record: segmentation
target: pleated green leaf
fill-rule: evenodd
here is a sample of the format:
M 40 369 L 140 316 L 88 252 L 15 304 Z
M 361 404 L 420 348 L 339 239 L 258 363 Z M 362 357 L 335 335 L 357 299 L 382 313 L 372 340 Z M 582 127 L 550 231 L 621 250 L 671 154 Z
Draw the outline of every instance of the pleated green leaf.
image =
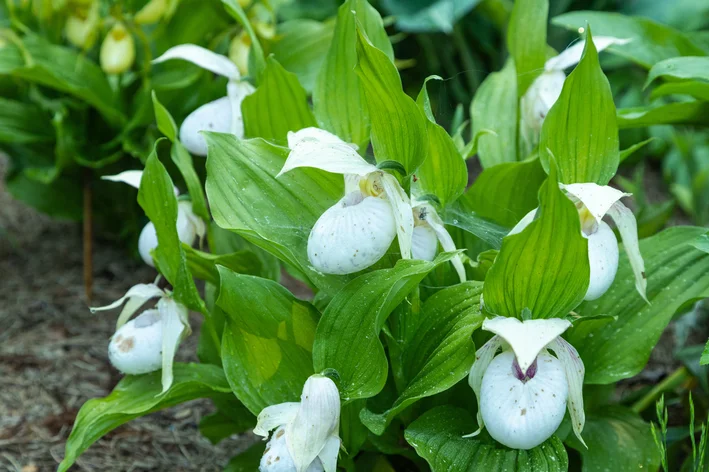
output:
M 515 64 L 517 76 L 517 93 L 521 97 L 538 75 L 544 70 L 547 48 L 547 28 L 549 4 L 548 0 L 518 0 L 514 3 L 507 31 L 507 45 Z
M 7 99 L 0 97 L 0 109 L 2 112 L 0 115 L 0 143 L 27 144 L 27 143 L 50 142 L 54 140 L 54 134 L 50 117 L 35 105 Z

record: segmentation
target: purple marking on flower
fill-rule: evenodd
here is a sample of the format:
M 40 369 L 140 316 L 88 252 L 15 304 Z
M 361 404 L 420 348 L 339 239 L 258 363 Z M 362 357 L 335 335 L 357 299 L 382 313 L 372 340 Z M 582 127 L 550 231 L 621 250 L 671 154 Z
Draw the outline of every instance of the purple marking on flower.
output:
M 531 379 L 535 376 L 537 369 L 537 357 L 529 367 L 525 373 L 523 373 L 521 368 L 518 363 L 516 357 L 513 361 L 512 367 L 514 376 L 519 380 L 524 383 Z

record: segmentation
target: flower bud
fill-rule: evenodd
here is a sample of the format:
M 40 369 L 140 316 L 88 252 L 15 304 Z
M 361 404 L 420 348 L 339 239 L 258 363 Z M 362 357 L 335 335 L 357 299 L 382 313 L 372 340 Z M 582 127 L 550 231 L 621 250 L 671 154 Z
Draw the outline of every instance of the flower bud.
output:
M 150 24 L 157 23 L 162 17 L 167 10 L 167 0 L 151 0 L 146 4 L 144 5 L 142 9 L 135 14 L 134 19 L 137 24 Z
M 99 22 L 98 7 L 98 3 L 92 3 L 88 10 L 84 9 L 78 8 L 71 14 L 67 18 L 65 26 L 65 34 L 68 42 L 76 47 L 86 50 L 90 49 L 96 42 L 98 35 L 98 28 Z
M 207 156 L 207 147 L 206 140 L 200 131 L 210 131 L 222 133 L 230 133 L 232 122 L 232 109 L 231 102 L 229 97 L 223 97 L 203 105 L 188 115 L 181 125 L 179 134 L 180 140 L 191 153 L 200 156 Z M 243 123 L 242 126 L 242 132 L 240 137 L 243 137 Z
M 251 40 L 246 31 L 242 31 L 239 35 L 234 37 L 230 43 L 229 52 L 229 59 L 236 64 L 242 76 L 248 75 L 248 59 L 251 46 Z
M 109 359 L 112 365 L 124 374 L 137 375 L 159 370 L 162 366 L 162 342 L 163 334 L 161 316 L 157 309 L 150 309 L 145 311 L 137 317 L 129 321 L 119 328 L 112 337 L 109 344 Z
M 108 74 L 120 74 L 130 69 L 135 61 L 135 49 L 134 40 L 132 36 L 122 23 L 117 23 L 109 32 L 102 44 L 100 52 L 100 63 L 103 70 Z

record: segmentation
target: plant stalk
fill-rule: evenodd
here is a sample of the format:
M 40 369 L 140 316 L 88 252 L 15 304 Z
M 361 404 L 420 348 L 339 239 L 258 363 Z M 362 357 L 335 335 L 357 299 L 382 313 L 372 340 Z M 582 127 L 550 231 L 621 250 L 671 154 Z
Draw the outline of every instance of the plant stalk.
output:
M 90 304 L 92 300 L 93 276 L 93 221 L 92 202 L 91 179 L 91 171 L 86 168 L 84 172 L 83 193 L 83 276 L 85 295 L 88 303 Z
M 681 366 L 655 386 L 641 398 L 630 407 L 634 412 L 639 413 L 643 411 L 652 405 L 662 393 L 674 389 L 692 376 L 685 366 Z

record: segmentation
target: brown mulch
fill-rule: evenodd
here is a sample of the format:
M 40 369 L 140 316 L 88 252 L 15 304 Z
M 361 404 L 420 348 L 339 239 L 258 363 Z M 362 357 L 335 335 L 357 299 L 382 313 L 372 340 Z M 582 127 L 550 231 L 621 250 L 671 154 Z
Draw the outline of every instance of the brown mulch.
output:
M 107 358 L 107 342 L 115 327 L 115 313 L 92 315 L 87 308 L 82 277 L 81 227 L 77 224 L 57 221 L 43 216 L 11 198 L 4 187 L 5 156 L 0 155 L 0 471 L 37 472 L 55 470 L 64 453 L 64 446 L 79 407 L 88 399 L 107 395 L 120 378 L 120 374 L 111 367 Z M 199 420 L 214 410 L 208 400 L 197 400 L 135 420 L 115 430 L 88 449 L 71 470 L 99 471 L 220 471 L 230 458 L 254 442 L 251 434 L 229 438 L 214 446 L 201 436 L 198 429 Z M 118 298 L 133 284 L 153 281 L 155 272 L 119 248 L 96 240 L 94 251 L 94 304 L 105 304 Z M 199 330 L 199 316 L 191 319 L 194 332 L 181 346 L 178 356 L 179 361 L 193 361 Z

